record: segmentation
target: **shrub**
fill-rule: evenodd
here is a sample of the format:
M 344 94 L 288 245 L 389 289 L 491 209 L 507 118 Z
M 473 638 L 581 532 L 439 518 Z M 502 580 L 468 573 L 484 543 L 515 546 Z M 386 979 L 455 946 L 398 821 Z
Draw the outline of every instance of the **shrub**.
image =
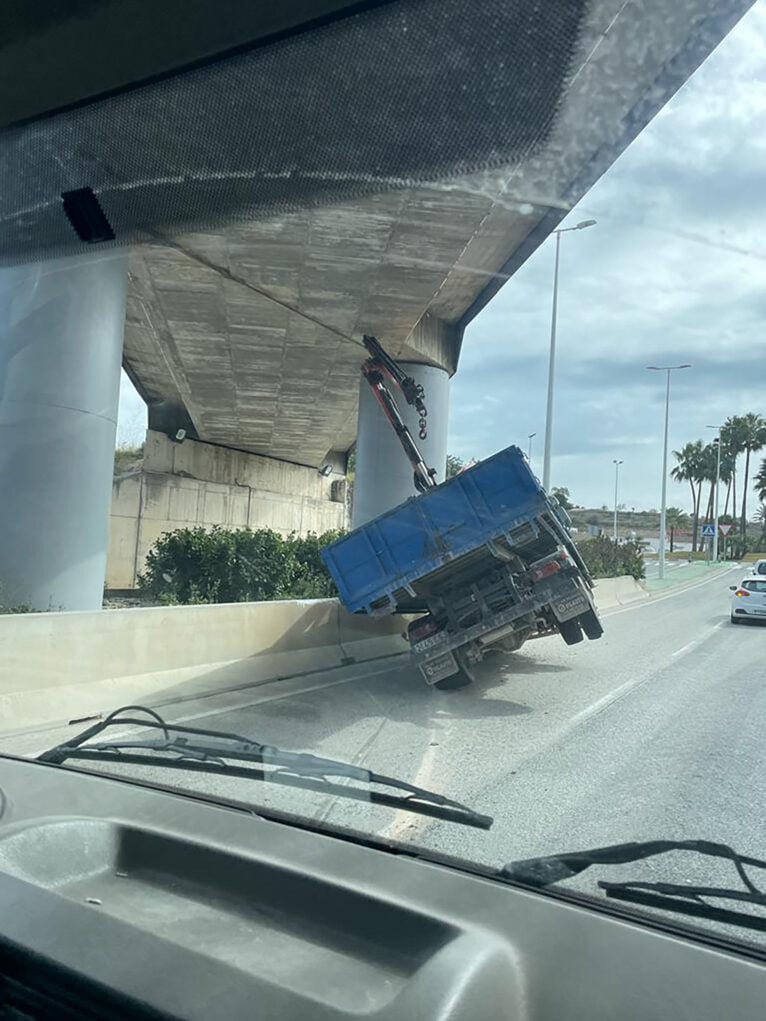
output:
M 325 598 L 337 596 L 337 588 L 325 567 L 320 555 L 321 548 L 344 534 L 342 530 L 331 530 L 320 535 L 309 533 L 304 537 L 291 535 L 288 540 L 291 547 L 296 566 L 296 572 L 292 585 L 291 596 L 295 598 Z
M 618 544 L 605 536 L 600 536 L 581 544 L 578 549 L 591 574 L 595 578 L 617 577 L 623 575 L 631 575 L 637 580 L 644 578 L 645 573 L 641 547 L 638 542 L 630 541 Z
M 270 529 L 246 529 L 228 530 L 216 525 L 209 529 L 200 526 L 163 533 L 147 553 L 145 572 L 139 577 L 139 587 L 143 596 L 163 604 L 215 603 L 270 600 L 286 598 L 318 598 L 336 595 L 336 590 L 319 556 L 320 547 L 340 536 L 340 532 L 285 538 Z
M 233 602 L 278 599 L 288 594 L 294 574 L 294 564 L 285 540 L 271 529 L 249 530 L 228 530 L 215 526 L 208 530 L 202 527 L 182 529 L 162 534 L 147 553 L 145 573 L 139 578 L 139 588 L 143 594 L 164 604 L 181 603 Z

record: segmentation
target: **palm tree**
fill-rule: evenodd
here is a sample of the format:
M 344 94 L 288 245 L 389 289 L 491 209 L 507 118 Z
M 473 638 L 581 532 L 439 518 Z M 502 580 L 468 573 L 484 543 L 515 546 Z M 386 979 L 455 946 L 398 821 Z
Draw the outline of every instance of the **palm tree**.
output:
M 734 448 L 732 431 L 728 423 L 721 428 L 719 435 L 719 440 L 721 447 L 719 485 L 726 485 L 725 502 L 721 513 L 728 514 L 729 505 L 732 495 L 732 490 L 736 465 L 736 453 Z
M 696 552 L 699 517 L 699 506 L 701 495 L 701 481 L 700 474 L 703 445 L 701 440 L 686 443 L 680 451 L 672 451 L 678 463 L 671 471 L 671 477 L 678 482 L 689 481 L 692 497 L 692 509 L 693 527 L 692 550 Z
M 674 549 L 674 544 L 675 534 L 679 529 L 684 528 L 688 525 L 688 515 L 682 509 L 674 507 L 668 507 L 666 510 L 666 521 L 667 525 L 670 530 L 670 552 L 672 553 Z
M 715 445 L 711 443 L 705 446 L 702 451 L 700 456 L 699 473 L 699 482 L 709 482 L 710 486 L 706 508 L 704 517 L 705 521 L 710 521 L 713 515 L 714 499 L 717 468 L 718 468 L 718 453 Z
M 761 462 L 761 466 L 759 471 L 754 480 L 755 488 L 761 501 L 766 503 L 766 457 Z
M 722 444 L 720 470 L 720 484 L 726 485 L 726 491 L 725 504 L 723 510 L 723 514 L 728 514 L 734 476 L 735 458 L 732 452 L 722 440 Z
M 766 545 L 766 502 L 762 502 L 755 516 L 755 521 L 761 524 L 761 535 L 759 541 L 759 548 L 764 548 Z
M 741 416 L 729 416 L 721 432 L 722 441 L 731 461 L 731 473 L 732 483 L 731 487 L 732 505 L 732 512 L 736 516 L 737 496 L 737 461 L 739 454 L 744 451 L 744 424 Z M 728 512 L 728 496 L 725 508 Z
M 741 538 L 743 546 L 745 542 L 747 519 L 746 513 L 747 509 L 747 494 L 751 452 L 757 451 L 766 446 L 766 419 L 755 413 L 748 413 L 741 418 L 743 444 L 746 455 L 742 501 L 741 522 Z
M 668 525 L 677 528 L 685 528 L 688 524 L 688 514 L 680 508 L 674 507 L 668 507 L 666 510 L 666 521 Z

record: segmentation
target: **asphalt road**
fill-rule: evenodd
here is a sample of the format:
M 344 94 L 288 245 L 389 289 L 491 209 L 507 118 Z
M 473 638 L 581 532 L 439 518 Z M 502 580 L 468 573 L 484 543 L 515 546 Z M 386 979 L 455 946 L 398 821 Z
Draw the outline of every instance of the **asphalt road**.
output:
M 412 814 L 276 786 L 211 776 L 143 771 L 144 776 L 287 809 L 495 866 L 519 858 L 634 840 L 703 838 L 733 845 L 742 853 L 766 858 L 766 745 L 763 722 L 766 717 L 766 627 L 730 625 L 728 587 L 743 571 L 731 568 L 659 593 L 648 600 L 604 614 L 604 638 L 567 648 L 557 637 L 530 642 L 517 654 L 497 654 L 482 663 L 478 683 L 459 692 L 429 690 L 402 658 L 285 682 L 163 710 L 165 718 L 248 735 L 263 742 L 352 761 L 448 795 L 495 818 L 488 832 Z M 729 864 L 713 864 L 680 852 L 664 859 L 599 872 L 598 878 L 715 882 L 733 886 L 734 874 Z M 60 734 L 26 736 L 7 750 L 30 752 L 61 739 Z M 580 888 L 596 890 L 589 878 Z

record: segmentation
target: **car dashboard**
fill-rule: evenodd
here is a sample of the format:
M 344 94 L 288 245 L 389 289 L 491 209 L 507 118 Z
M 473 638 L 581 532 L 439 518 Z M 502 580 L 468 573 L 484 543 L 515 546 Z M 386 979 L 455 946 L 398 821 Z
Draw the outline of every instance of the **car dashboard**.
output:
M 126 781 L 0 756 L 0 1018 L 269 1018 L 331 1021 L 360 1016 L 388 1019 L 570 1019 L 675 1017 L 753 1019 L 763 1017 L 766 976 L 760 959 L 684 936 L 656 922 L 588 906 L 555 893 L 544 893 L 419 857 L 412 848 L 394 852 L 233 807 Z

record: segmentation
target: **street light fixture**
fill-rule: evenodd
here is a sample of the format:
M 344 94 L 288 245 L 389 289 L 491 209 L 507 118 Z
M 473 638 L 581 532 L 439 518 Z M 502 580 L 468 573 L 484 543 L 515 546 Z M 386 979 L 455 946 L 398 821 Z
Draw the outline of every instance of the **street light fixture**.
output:
M 660 579 L 664 578 L 665 570 L 666 509 L 668 438 L 669 415 L 670 379 L 672 371 L 692 367 L 688 362 L 680 365 L 670 366 L 646 366 L 649 371 L 666 372 L 666 390 L 664 428 L 663 459 L 661 500 L 659 546 L 658 552 L 659 556 L 658 575 Z
M 552 232 L 556 237 L 556 242 L 550 342 L 546 419 L 544 446 L 543 475 L 543 488 L 547 491 L 550 486 L 552 433 L 556 340 L 558 284 L 560 245 L 561 234 L 573 231 L 578 231 L 596 224 L 596 220 L 590 219 L 578 222 L 574 227 L 560 228 Z
M 615 466 L 615 480 L 614 503 L 613 526 L 613 540 L 616 545 L 618 538 L 617 530 L 618 512 L 618 482 L 619 466 L 625 462 L 623 460 L 613 459 L 613 463 Z
M 528 459 L 531 466 L 532 454 L 532 439 L 536 436 L 536 432 L 532 432 L 534 433 L 528 434 Z
M 720 425 L 708 425 L 707 428 L 717 430 L 717 435 L 713 442 L 717 450 L 717 462 L 714 492 L 714 524 L 715 530 L 713 541 L 712 559 L 714 563 L 718 563 L 719 543 L 719 496 L 721 453 L 721 429 L 724 427 Z

